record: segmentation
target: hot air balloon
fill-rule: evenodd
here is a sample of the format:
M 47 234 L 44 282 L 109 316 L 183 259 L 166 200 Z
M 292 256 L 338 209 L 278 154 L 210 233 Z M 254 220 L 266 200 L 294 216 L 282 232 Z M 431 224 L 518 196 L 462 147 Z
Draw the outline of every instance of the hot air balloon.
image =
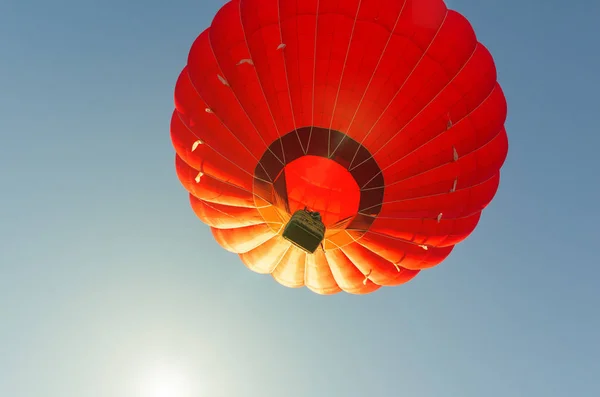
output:
M 219 246 L 238 255 L 249 270 L 270 275 L 282 285 L 293 288 L 306 287 L 319 294 L 368 294 L 384 286 L 398 286 L 414 278 L 420 271 L 440 264 L 477 226 L 483 209 L 492 201 L 498 189 L 500 172 L 509 148 L 504 124 L 508 110 L 491 54 L 478 40 L 470 23 L 460 14 L 447 8 L 442 0 L 231 0 L 218 11 L 209 27 L 195 39 L 175 87 L 175 106 L 170 125 L 178 178 L 189 193 L 191 207 L 199 219 L 210 227 Z

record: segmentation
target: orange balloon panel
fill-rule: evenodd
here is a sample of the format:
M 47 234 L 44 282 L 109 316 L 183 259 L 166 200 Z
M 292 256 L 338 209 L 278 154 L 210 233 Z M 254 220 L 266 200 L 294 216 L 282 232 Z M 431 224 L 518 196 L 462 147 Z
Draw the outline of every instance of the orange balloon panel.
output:
M 270 275 L 281 284 L 294 288 L 305 286 L 319 294 L 349 293 L 366 295 L 384 286 L 397 286 L 414 278 L 421 271 L 441 263 L 477 226 L 482 210 L 491 202 L 498 188 L 500 171 L 509 149 L 505 126 L 507 103 L 497 80 L 494 62 L 488 50 L 478 41 L 469 22 L 460 14 L 447 8 L 442 0 L 232 0 L 223 6 L 207 29 L 196 38 L 175 88 L 175 109 L 171 122 L 171 136 L 176 152 L 176 171 L 181 182 L 189 192 L 194 213 L 211 228 L 216 241 L 225 249 L 238 254 L 249 270 Z M 294 245 L 282 235 L 294 212 L 304 209 L 319 212 L 326 231 L 321 245 L 313 254 Z

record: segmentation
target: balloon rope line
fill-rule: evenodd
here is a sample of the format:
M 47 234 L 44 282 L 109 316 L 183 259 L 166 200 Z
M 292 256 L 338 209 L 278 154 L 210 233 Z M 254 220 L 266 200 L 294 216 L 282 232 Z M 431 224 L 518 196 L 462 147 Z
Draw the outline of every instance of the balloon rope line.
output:
M 432 38 L 430 42 L 421 56 L 396 92 L 388 104 L 381 113 L 372 126 L 367 132 L 359 144 L 363 145 L 366 140 L 370 135 L 376 126 L 394 102 L 396 98 L 400 93 L 414 73 L 418 66 L 419 66 L 438 36 L 447 18 L 448 12 L 447 10 L 446 13 L 436 32 Z M 356 150 L 348 169 L 352 171 L 352 166 L 354 162 L 359 151 L 360 146 Z
M 240 108 L 244 113 L 260 140 L 268 151 L 272 153 L 275 158 L 283 165 L 285 164 L 271 149 L 267 144 L 262 136 L 254 122 L 247 112 L 246 108 L 242 104 L 236 94 L 235 90 L 230 87 L 228 82 L 226 81 L 224 85 L 228 88 L 233 95 Z M 213 48 L 212 43 L 209 38 L 208 43 L 216 63 L 218 70 L 219 68 L 220 75 L 225 76 L 225 75 L 219 63 L 219 61 L 215 53 Z
M 181 121 L 185 127 L 197 140 L 193 143 L 191 148 L 191 152 L 195 151 L 200 144 L 205 146 L 227 161 L 229 162 L 246 174 L 253 178 L 255 178 L 272 185 L 272 181 L 266 181 L 262 179 L 255 176 L 246 170 L 210 145 L 206 143 L 182 120 Z M 242 186 L 237 185 L 230 182 L 219 179 L 212 175 L 208 174 L 209 177 L 223 183 L 241 190 L 246 192 L 263 200 L 269 202 L 266 198 L 262 197 L 261 195 Z M 200 183 L 201 178 L 204 174 L 203 170 L 195 170 L 200 172 L 196 178 L 196 183 Z M 178 112 L 178 116 L 181 120 L 181 115 Z M 265 172 L 268 178 L 268 175 L 265 170 Z
M 220 116 L 211 108 L 209 103 L 202 96 L 190 77 L 189 81 L 191 86 L 198 97 L 206 106 L 206 112 L 216 117 L 219 122 L 231 135 L 249 154 L 261 167 L 267 176 L 270 178 L 264 167 L 253 153 L 235 133 L 226 124 Z M 204 142 L 185 122 L 181 117 L 181 115 L 178 111 L 179 118 L 189 131 L 201 141 Z M 222 157 L 231 162 L 239 168 L 241 169 L 241 167 L 231 160 L 213 148 L 211 148 Z M 273 181 L 269 180 L 268 182 L 270 183 Z
M 330 153 L 329 158 L 333 158 L 334 155 L 337 150 L 342 144 L 347 136 L 354 122 L 362 104 L 370 87 L 382 60 L 387 50 L 396 29 L 398 25 L 400 18 L 408 0 L 405 0 L 400 10 L 393 27 L 391 30 L 386 43 L 380 55 L 377 63 L 370 78 L 368 83 L 358 104 L 345 134 L 331 154 Z
M 254 71 L 264 100 L 274 126 L 278 135 L 282 151 L 282 155 L 283 159 L 281 160 L 282 164 L 286 164 L 285 155 L 285 151 L 283 146 L 283 142 L 281 139 L 282 135 L 276 122 L 271 108 L 263 87 L 262 81 L 256 68 L 253 63 L 252 67 Z M 242 2 L 239 2 L 238 8 L 239 6 L 240 23 L 244 37 L 244 41 L 249 54 L 251 59 L 253 59 L 253 55 L 251 50 L 247 39 L 246 30 L 243 23 L 242 17 L 241 6 Z M 257 132 L 260 136 L 260 134 L 256 126 L 254 126 Z M 236 95 L 234 90 L 232 90 L 234 95 Z
M 335 99 L 333 108 L 331 112 L 330 126 L 328 132 L 328 148 L 327 152 L 328 154 L 328 158 L 331 158 L 330 154 L 331 152 L 331 132 L 332 128 L 340 92 L 347 64 L 348 57 L 350 52 L 355 31 L 356 25 L 361 8 L 362 0 L 359 0 L 349 40 L 344 61 L 342 68 L 341 75 L 339 81 Z
M 293 127 L 297 138 L 301 148 L 305 154 L 306 154 L 299 135 L 297 131 L 296 115 L 295 115 L 288 74 L 287 67 L 287 61 L 285 47 L 286 49 L 285 41 L 283 37 L 283 32 L 281 24 L 281 12 L 280 1 L 277 1 L 278 23 L 279 32 L 280 40 L 280 44 L 277 50 L 281 51 L 283 59 L 283 68 L 285 73 L 285 77 L 287 89 L 290 108 L 292 115 Z M 280 141 L 282 149 L 285 163 L 285 151 L 282 138 Z
M 411 150 L 410 152 L 395 160 L 390 164 L 378 172 L 381 173 L 413 154 L 417 151 L 450 131 L 452 129 L 445 129 L 419 146 Z M 496 83 L 489 94 L 476 106 L 465 115 L 455 122 L 451 128 L 453 128 L 466 121 L 479 109 L 489 100 L 499 86 Z M 418 174 L 413 175 L 398 181 L 387 183 L 385 187 L 391 186 L 418 175 Z M 363 188 L 366 186 L 375 178 L 373 177 L 362 186 L 360 190 L 370 190 Z M 462 95 L 461 99 L 465 97 L 475 89 L 474 88 L 468 92 Z M 430 171 L 447 164 L 446 163 L 422 173 L 423 174 Z M 457 161 L 453 159 L 449 159 L 449 162 Z M 503 131 L 500 127 L 499 134 Z M 490 143 L 488 142 L 481 147 L 483 147 Z
M 361 165 L 366 161 L 373 157 L 397 137 L 400 133 L 404 131 L 408 125 L 409 125 L 443 93 L 456 79 L 469 63 L 471 61 L 479 46 L 479 44 L 476 44 L 470 56 L 466 59 L 461 67 L 451 79 L 447 82 L 445 86 L 438 91 L 422 108 L 391 137 L 377 150 L 371 154 L 369 158 L 363 161 L 354 167 L 351 167 L 351 169 L 357 168 Z M 463 94 L 457 102 L 463 99 L 467 94 Z M 447 128 L 442 131 L 443 132 L 447 131 Z M 427 125 L 430 126 L 432 122 Z M 473 87 L 471 91 L 474 89 Z
M 319 12 L 320 0 L 317 0 L 317 6 L 315 18 L 314 50 L 313 55 L 313 70 L 312 93 L 311 116 L 311 125 L 308 138 L 306 150 L 304 153 L 306 155 L 308 152 L 311 140 L 315 122 L 315 102 L 316 80 L 316 67 L 318 35 L 318 26 Z
M 191 150 L 193 153 L 198 145 L 203 145 L 207 147 L 221 157 L 249 176 L 254 178 L 255 176 L 250 172 L 243 168 L 238 164 L 217 150 L 212 146 L 199 137 L 197 133 L 190 128 L 181 117 L 181 115 L 178 111 L 178 116 L 185 127 L 197 140 L 193 144 Z M 247 147 L 241 142 L 239 143 L 247 150 L 251 157 L 258 161 Z M 271 180 L 265 181 L 260 178 L 256 178 L 267 183 L 271 184 L 273 182 Z M 226 128 L 228 127 L 224 124 L 220 123 Z M 267 177 L 269 176 L 265 170 Z
M 443 196 L 449 194 L 449 192 L 445 191 L 444 192 L 432 194 L 424 195 L 416 197 L 407 198 L 396 200 L 385 201 L 378 205 L 363 209 L 359 213 L 363 215 L 370 216 L 370 215 L 363 212 L 369 209 L 377 207 L 380 205 L 391 204 L 406 202 L 430 198 Z M 456 189 L 450 194 L 454 194 L 469 190 L 474 188 L 479 187 L 491 181 L 497 177 L 497 172 L 494 175 L 486 179 L 485 180 L 469 186 L 461 187 L 460 189 Z M 382 218 L 382 216 L 378 216 L 378 218 Z M 394 219 L 393 217 L 388 219 Z

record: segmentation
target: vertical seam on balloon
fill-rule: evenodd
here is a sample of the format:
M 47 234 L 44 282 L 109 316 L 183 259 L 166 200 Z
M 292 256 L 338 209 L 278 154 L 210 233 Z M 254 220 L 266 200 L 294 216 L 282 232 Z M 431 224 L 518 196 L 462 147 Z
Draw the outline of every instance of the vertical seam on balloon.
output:
M 388 188 L 392 186 L 406 181 L 426 174 L 430 172 L 447 166 L 450 162 L 446 162 L 435 167 L 429 169 L 396 181 L 395 182 L 387 183 L 385 187 Z M 462 155 L 459 161 L 466 157 L 474 154 L 485 148 L 501 135 L 505 128 L 501 126 L 495 135 L 488 140 L 487 142 L 471 151 Z M 373 188 L 369 188 L 361 189 L 361 191 L 364 191 L 381 189 L 383 187 L 375 187 Z M 413 153 L 417 150 L 424 146 L 424 144 L 418 148 L 414 150 L 406 156 L 402 157 L 404 158 Z M 443 133 L 430 140 L 425 145 L 436 139 L 438 139 Z
M 205 145 L 227 161 L 233 164 L 242 171 L 252 177 L 260 180 L 266 183 L 272 184 L 272 181 L 266 181 L 251 174 L 234 162 L 218 151 L 210 145 L 205 142 L 204 145 Z M 254 197 L 258 197 L 267 202 L 269 201 L 263 197 L 255 192 L 247 189 L 243 187 L 223 181 L 209 174 L 210 177 L 214 179 L 222 182 L 245 191 Z M 181 115 L 177 110 L 177 116 L 188 131 L 198 139 L 201 139 L 185 122 L 181 117 Z M 192 87 L 200 99 L 205 103 L 206 103 L 200 94 L 197 90 L 190 78 L 190 82 Z M 237 138 L 222 121 L 215 113 L 215 116 L 226 129 L 237 139 Z M 240 144 L 247 150 L 250 155 L 254 158 L 252 153 L 240 140 Z M 265 175 L 270 178 L 268 174 L 265 169 Z M 261 167 L 264 171 L 264 168 L 261 163 Z M 262 207 L 256 206 L 257 209 Z M 257 162 L 259 161 L 255 159 Z
M 316 253 L 312 255 L 316 278 L 316 285 L 311 286 L 307 283 L 308 279 L 306 276 L 306 269 L 305 271 L 305 286 L 311 290 L 326 294 L 335 293 L 339 292 L 342 290 L 334 276 L 324 251 L 321 253 Z M 323 278 L 319 277 L 324 273 L 328 273 L 325 279 L 329 279 L 329 278 L 333 281 L 334 285 L 323 285 Z M 322 255 L 322 262 L 317 255 Z M 307 256 L 307 262 L 308 260 L 308 254 Z M 309 266 L 305 265 L 307 269 L 307 267 Z
M 437 139 L 449 131 L 451 129 L 446 129 L 413 150 L 399 159 L 397 159 L 387 166 L 379 171 L 380 172 L 368 181 L 361 187 L 361 191 L 380 173 L 382 173 L 399 162 L 403 160 L 423 147 Z M 493 94 L 499 86 L 496 81 L 491 90 L 484 99 L 466 114 L 455 123 L 452 128 L 465 120 L 466 120 L 486 102 Z M 500 134 L 502 129 L 500 128 Z M 460 98 L 464 98 L 464 96 Z
M 346 233 L 352 240 L 353 241 L 349 243 L 342 246 L 339 245 L 329 238 L 324 239 L 324 242 L 328 242 L 338 248 L 333 249 L 335 250 L 340 250 L 344 247 L 351 244 L 355 243 L 356 241 L 348 232 L 347 234 L 347 229 L 344 229 L 339 232 L 335 234 L 342 233 Z
M 276 121 L 275 120 L 272 110 L 266 96 L 261 79 L 258 73 L 256 66 L 252 67 L 255 72 L 261 91 L 264 100 L 278 135 L 280 139 L 279 139 L 282 150 L 282 154 L 283 158 L 282 164 L 286 164 L 285 155 L 285 151 L 283 147 L 283 142 L 281 139 L 282 136 Z M 243 0 L 238 1 L 238 7 L 240 19 L 240 23 L 244 37 L 244 41 L 248 50 L 251 59 L 254 59 L 247 39 L 246 30 L 243 22 L 241 5 Z M 270 145 L 266 148 L 269 149 Z
M 315 17 L 315 31 L 314 40 L 313 63 L 313 71 L 312 92 L 311 115 L 311 125 L 308 138 L 306 150 L 304 153 L 305 155 L 308 153 L 314 127 L 315 113 L 315 99 L 316 77 L 317 56 L 318 32 L 319 14 L 320 4 L 320 0 L 317 0 L 317 5 Z
M 460 189 L 458 189 L 451 193 L 446 192 L 427 195 L 396 200 L 382 202 L 381 205 L 390 204 L 400 203 L 409 201 L 420 200 L 426 198 L 438 197 L 448 195 L 455 195 L 460 192 L 469 191 L 488 183 L 499 176 L 500 171 L 496 171 L 491 177 L 487 178 L 483 181 L 477 183 Z M 362 210 L 359 214 L 368 216 L 370 215 L 361 212 L 369 209 L 374 207 L 370 207 Z M 411 218 L 393 218 L 378 216 L 379 217 L 389 219 L 413 219 Z M 450 218 L 444 217 L 444 219 L 459 219 L 464 216 L 462 214 L 460 217 Z
M 328 156 L 326 157 L 330 158 L 329 154 L 331 146 L 331 132 L 333 124 L 336 109 L 339 96 L 348 58 L 352 44 L 354 36 L 356 26 L 360 12 L 362 3 L 362 0 L 359 0 L 354 20 L 352 29 L 349 40 L 345 57 L 341 73 L 335 100 L 334 101 L 334 105 L 331 112 L 331 116 L 329 129 L 328 134 L 328 146 L 327 150 Z
M 328 67 L 326 71 L 325 78 L 325 79 L 328 83 L 329 80 L 329 76 L 331 71 L 331 56 L 333 47 L 331 45 L 329 48 L 329 56 L 327 65 Z M 326 103 L 324 100 L 321 109 L 322 110 L 321 114 L 324 118 Z M 313 126 L 310 131 L 311 135 L 314 127 L 314 119 L 313 122 Z M 339 13 L 333 13 L 329 15 L 335 15 L 339 16 Z M 316 69 L 316 56 L 315 58 L 315 71 Z M 313 109 L 316 105 L 313 101 Z M 314 86 L 313 88 L 313 98 L 314 96 Z M 316 81 L 314 81 L 313 84 L 316 85 Z M 334 31 L 336 26 L 337 28 L 337 23 L 334 29 Z M 338 5 L 339 7 L 339 3 L 338 1 Z M 333 38 L 332 41 L 333 43 Z
M 363 138 L 360 143 L 362 147 L 362 145 L 387 111 L 395 99 L 399 94 L 402 90 L 414 72 L 420 64 L 435 41 L 439 34 L 447 19 L 448 14 L 448 10 L 446 8 L 446 12 L 442 21 L 435 34 L 419 59 L 415 64 L 411 71 L 390 101 L 386 107 L 381 113 L 373 125 L 368 131 Z M 352 165 L 359 151 L 357 148 L 348 168 L 352 170 Z
M 393 266 L 397 272 L 397 274 L 386 279 L 394 282 L 398 278 L 402 275 L 401 269 L 408 270 L 399 264 L 406 259 L 406 251 L 402 250 L 402 255 L 400 259 L 395 262 L 391 260 L 386 257 L 379 251 L 377 251 L 370 247 L 364 242 L 357 242 L 357 244 L 374 254 L 378 256 Z M 406 241 L 393 238 L 392 236 L 382 235 L 384 234 L 378 234 L 384 237 L 405 242 Z M 425 253 L 426 259 L 429 254 L 430 256 L 429 251 L 424 251 Z M 418 259 L 421 260 L 421 258 Z
M 293 102 L 291 92 L 287 68 L 287 62 L 286 53 L 285 49 L 282 49 L 281 52 L 283 59 L 283 65 L 287 88 L 290 108 L 292 115 L 292 119 L 295 133 L 299 142 L 301 148 L 304 153 L 304 148 L 301 141 L 299 134 L 297 130 L 297 126 L 295 114 L 293 106 Z M 284 42 L 283 37 L 283 33 L 281 23 L 281 17 L 280 0 L 277 0 L 278 24 L 280 39 L 280 43 L 283 44 Z M 285 160 L 285 151 L 283 147 L 283 139 L 280 139 L 282 150 L 284 153 L 284 162 Z
M 305 254 L 304 258 L 304 267 L 303 282 L 304 286 L 307 286 L 307 277 L 308 259 L 308 254 Z
M 407 122 L 389 139 L 378 149 L 373 153 L 371 153 L 369 158 L 358 164 L 352 168 L 356 168 L 363 164 L 364 162 L 369 160 L 382 150 L 386 146 L 392 141 L 414 121 L 424 111 L 451 85 L 462 72 L 473 58 L 474 55 L 479 47 L 479 43 L 476 43 L 472 52 L 470 55 L 453 77 L 434 95 L 432 99 L 428 102 Z M 459 101 L 463 99 L 470 91 L 468 92 L 463 94 L 459 100 Z M 447 129 L 441 132 L 443 133 L 449 129 Z M 439 137 L 442 134 L 438 134 Z M 431 123 L 427 124 L 430 125 Z
M 250 173 L 245 170 L 237 164 L 218 151 L 208 144 L 205 143 L 205 145 L 227 161 L 233 164 L 243 172 L 247 174 L 251 177 L 258 179 L 266 183 L 272 183 L 272 181 L 265 181 L 262 179 L 256 177 Z M 245 191 L 252 195 L 256 196 L 266 201 L 266 199 L 255 193 L 245 188 L 231 183 L 226 181 L 223 181 L 209 174 L 208 175 L 212 178 L 240 189 Z M 189 132 L 193 134 L 196 138 L 201 139 L 193 130 L 191 130 L 181 117 L 181 113 L 177 112 L 178 117 L 179 117 L 183 124 Z M 228 127 L 223 124 L 226 128 Z M 249 152 L 251 155 L 253 154 Z M 269 176 L 268 174 L 265 175 Z
M 390 276 L 383 277 L 388 281 L 392 281 L 394 282 L 401 278 L 402 274 L 402 270 L 416 271 L 418 272 L 422 269 L 408 269 L 404 267 L 399 263 L 403 262 L 406 258 L 406 253 L 403 249 L 401 258 L 396 262 L 393 261 L 387 258 L 379 252 L 366 245 L 368 243 L 357 241 L 356 245 L 357 244 L 366 250 L 379 257 L 394 267 L 394 271 L 395 269 L 397 274 Z M 427 256 L 431 254 L 427 251 L 425 251 Z M 382 235 L 382 236 L 391 238 L 391 236 Z M 415 273 L 411 279 L 417 275 Z M 384 276 L 384 274 L 381 275 Z
M 358 19 L 360 13 L 360 9 L 362 4 L 362 0 L 359 1 L 353 24 L 352 30 L 350 36 L 346 53 L 342 69 L 340 76 L 340 81 L 339 81 L 333 108 L 331 114 L 330 125 L 328 131 L 328 154 L 327 158 L 331 158 L 330 154 L 331 136 L 331 132 L 336 109 L 340 91 L 345 71 L 346 66 L 354 35 L 355 29 Z
M 198 199 L 201 201 L 209 207 L 214 210 L 228 216 L 229 217 L 234 218 L 238 217 L 227 212 L 223 210 L 216 208 L 215 205 L 230 206 L 228 207 L 247 209 L 253 209 L 257 210 L 258 215 L 260 215 L 260 213 L 257 209 L 268 208 L 272 205 L 260 207 L 247 207 L 235 206 L 224 204 L 217 203 L 208 201 L 204 199 Z M 260 222 L 256 224 L 251 225 L 265 224 L 268 222 Z M 272 223 L 277 224 L 281 222 L 269 222 Z
M 404 220 L 409 221 L 420 220 L 424 220 L 426 219 L 430 221 L 435 221 L 435 219 L 433 218 L 415 218 L 397 217 L 381 216 L 377 216 L 378 219 L 397 220 Z M 457 220 L 461 220 L 469 218 L 475 215 L 476 214 L 481 212 L 481 210 L 479 210 L 467 215 L 462 215 L 458 217 L 450 218 L 445 218 L 440 221 L 440 223 L 444 222 L 445 221 Z
M 252 196 L 257 196 L 266 201 L 264 198 L 257 195 L 253 192 L 245 188 L 217 178 L 210 174 L 205 174 L 205 176 L 216 181 L 243 191 L 247 193 Z M 241 207 L 244 208 L 266 208 L 266 206 L 264 207 L 259 206 L 255 206 L 253 207 Z M 189 167 L 192 168 L 193 170 L 193 167 Z
M 293 246 L 289 246 L 291 250 L 295 249 L 295 257 L 293 261 L 288 261 L 278 264 L 276 270 L 283 265 L 283 266 L 294 270 L 292 277 L 293 283 L 287 283 L 294 286 L 292 288 L 300 288 L 304 286 L 303 277 L 299 284 L 297 283 L 299 276 L 298 271 L 299 257 L 306 256 L 305 252 Z M 281 283 L 278 279 L 274 276 L 275 280 Z
M 339 290 L 338 291 L 338 292 L 343 290 L 340 286 L 338 281 L 335 276 L 332 270 L 332 268 L 327 257 L 326 252 L 327 251 L 323 250 L 322 257 L 334 283 L 335 283 L 335 286 L 327 287 L 326 290 L 331 292 L 332 288 Z
M 279 256 L 279 257 L 275 263 L 271 264 L 271 266 L 268 272 L 268 274 L 272 274 L 279 265 L 283 259 L 285 257 L 291 246 L 291 245 L 286 248 L 282 252 Z M 274 236 L 273 238 L 262 244 L 266 244 L 267 242 L 278 238 L 278 236 Z
M 338 247 L 337 251 L 346 258 L 347 263 L 351 264 L 349 266 L 350 267 L 354 268 L 357 272 L 364 276 L 364 274 L 344 250 L 343 247 L 340 247 L 333 243 L 332 244 L 337 246 Z M 352 289 L 358 291 L 362 289 L 361 287 L 356 288 L 356 286 Z M 381 287 L 370 280 L 368 281 L 378 287 Z M 346 266 L 339 266 L 341 269 L 342 267 L 344 268 L 348 266 Z M 350 244 L 354 244 L 357 242 L 352 242 L 354 243 L 350 243 Z M 325 254 L 327 258 L 327 251 Z M 339 262 L 335 262 L 339 265 Z M 335 280 L 335 276 L 334 274 L 334 278 Z M 345 247 L 348 246 L 347 244 Z M 342 289 L 344 288 L 339 287 Z M 331 265 L 330 268 L 331 270 Z
M 214 205 L 218 205 L 241 209 L 248 209 L 257 210 L 262 209 L 271 207 L 271 205 L 265 206 L 261 206 L 257 207 L 255 206 L 249 207 L 237 205 L 232 205 L 211 201 L 207 199 L 200 198 L 192 194 L 195 198 L 204 203 L 209 207 L 214 210 L 222 213 L 225 215 L 232 217 L 237 217 L 234 215 L 232 215 L 223 210 L 219 210 L 218 208 L 214 207 Z M 265 224 L 268 222 L 260 222 L 261 224 Z M 273 223 L 279 223 L 277 222 L 270 222 Z M 213 198 L 217 198 L 221 196 L 219 196 Z M 251 192 L 247 192 L 251 194 Z
M 194 183 L 190 182 L 195 179 L 192 174 L 188 168 L 184 175 L 186 180 L 191 188 L 191 190 L 184 182 L 183 184 L 187 191 L 199 200 L 203 200 L 207 201 L 214 200 L 224 195 L 223 194 L 222 186 L 219 193 L 213 197 L 209 198 L 204 197 L 204 198 L 201 197 L 196 193 L 203 192 L 211 193 L 211 190 L 205 188 L 200 182 Z M 246 190 L 233 185 L 229 185 L 237 189 L 247 192 L 249 196 L 253 196 L 253 193 Z M 239 205 L 230 205 L 235 207 L 244 208 L 258 208 L 255 206 L 246 206 L 237 204 Z M 214 180 L 218 182 L 222 182 L 209 175 L 205 175 L 204 181 L 205 178 Z M 228 205 L 217 202 L 212 201 L 217 204 Z
M 326 263 L 329 268 L 329 270 L 337 286 L 340 290 L 345 291 L 344 288 L 341 287 L 339 281 L 338 281 L 334 272 L 328 256 L 328 251 L 327 251 L 323 249 L 323 256 Z
M 209 208 L 226 216 L 230 218 L 236 218 L 236 217 L 224 211 L 220 210 L 212 205 L 210 204 L 216 204 L 210 202 L 203 199 L 197 199 Z M 233 229 L 231 228 L 220 228 L 215 225 L 210 225 L 219 229 Z M 242 226 L 247 226 L 249 225 L 245 225 L 241 226 L 237 226 L 233 228 L 235 228 L 244 227 Z M 241 207 L 236 207 L 239 208 L 243 208 Z M 205 218 L 209 218 L 208 216 Z
M 340 247 L 336 244 L 329 238 L 325 238 L 324 241 L 324 243 L 328 243 L 333 245 L 338 248 L 336 249 L 342 248 Z M 327 252 L 326 249 L 325 252 Z
M 209 173 L 202 172 L 202 174 L 207 176 L 207 177 L 225 185 L 227 185 L 245 192 L 249 194 L 255 196 L 254 192 L 249 190 L 242 186 L 224 180 L 213 175 Z M 202 171 L 197 169 L 186 162 L 183 157 L 176 153 L 179 158 L 188 166 L 192 169 L 196 171 Z M 264 208 L 259 206 L 253 207 L 242 207 L 245 208 Z M 220 155 L 217 151 L 209 147 L 211 149 L 216 153 Z M 263 197 L 256 195 L 257 196 L 266 201 Z M 247 173 L 246 171 L 240 168 L 242 171 Z M 249 172 L 248 175 L 253 176 Z M 265 208 L 269 206 L 264 206 Z M 263 181 L 267 183 L 269 182 Z
M 204 145 L 213 151 L 218 155 L 238 168 L 243 172 L 250 176 L 250 177 L 254 177 L 254 175 L 243 168 L 212 147 L 211 145 L 204 142 Z M 177 116 L 188 131 L 196 138 L 200 140 L 202 140 L 185 122 L 181 117 L 181 115 L 177 110 Z M 270 183 L 272 182 L 271 181 L 265 181 L 263 182 Z M 251 151 L 249 153 L 252 155 Z M 195 156 L 198 154 L 194 154 Z
M 260 162 L 254 155 L 252 152 L 232 130 L 226 125 L 221 117 L 217 113 L 213 111 L 212 113 L 214 116 L 221 124 L 248 152 L 253 159 L 258 163 L 265 172 L 265 173 L 270 179 L 270 175 L 269 175 L 264 167 Z M 198 96 L 206 105 L 210 107 L 209 103 L 204 99 L 195 85 L 194 81 L 190 77 L 190 83 L 192 87 Z M 273 181 L 271 180 L 267 183 L 272 183 Z M 186 123 L 182 119 L 182 122 Z
M 369 243 L 363 239 L 359 244 L 368 250 L 374 253 L 384 259 L 390 262 L 396 269 L 398 274 L 394 278 L 398 277 L 399 278 L 402 274 L 402 270 L 407 270 L 407 268 L 403 267 L 402 264 L 408 256 L 406 249 L 401 249 L 395 253 L 402 253 L 399 259 L 394 261 L 385 256 L 385 254 L 378 250 L 377 251 L 373 248 L 368 245 Z M 393 239 L 393 240 L 411 244 L 411 242 L 404 239 L 400 239 L 384 234 L 380 233 L 376 233 L 371 231 L 371 233 L 387 238 Z M 424 252 L 424 257 L 421 257 L 417 254 L 419 262 L 422 263 L 428 258 L 432 251 L 421 249 L 422 252 Z M 415 245 L 421 248 L 423 247 L 418 244 L 414 243 L 411 245 Z
M 393 37 L 403 11 L 408 0 L 405 0 L 401 9 L 397 17 L 394 25 L 391 31 L 387 41 L 385 45 L 368 83 L 359 102 L 345 134 L 329 157 L 331 159 L 337 150 L 341 145 L 345 139 L 352 126 L 359 111 L 361 106 L 379 67 L 382 60 Z
M 420 244 L 416 243 L 416 242 L 397 237 L 385 234 L 386 233 L 376 232 L 378 231 L 369 230 L 368 233 L 387 238 L 413 246 L 421 248 L 419 247 L 423 244 Z M 367 247 L 364 247 L 375 253 L 378 253 Z M 431 251 L 422 249 L 423 252 L 431 252 Z M 362 246 L 364 246 L 364 244 L 357 241 Z M 439 248 L 437 247 L 432 247 L 435 248 Z
M 269 273 L 269 274 L 273 275 L 273 274 L 281 264 L 283 260 L 284 256 L 285 258 L 286 256 L 292 247 L 291 242 L 286 249 L 274 265 L 272 269 Z
M 345 255 L 351 265 L 355 267 L 357 271 L 363 275 L 363 277 L 367 276 L 372 274 L 373 269 L 368 262 L 366 265 L 369 266 L 370 271 L 366 274 L 362 271 L 347 252 L 347 248 L 352 245 L 356 245 L 360 247 L 362 247 L 363 246 L 357 242 L 359 241 L 355 240 L 352 236 L 350 236 L 354 241 L 350 244 L 345 245 L 344 247 L 340 247 L 340 251 L 341 251 L 343 255 Z M 366 277 L 367 281 L 372 283 L 376 285 L 380 285 L 374 282 L 368 277 Z M 371 250 L 366 249 L 369 251 Z
M 253 127 L 257 135 L 268 151 L 272 153 L 275 158 L 282 164 L 284 164 L 280 158 L 272 151 L 263 138 L 251 117 L 248 114 L 245 108 L 237 96 L 234 89 L 230 88 L 230 90 L 241 109 L 250 123 Z M 226 76 L 221 67 L 218 59 L 215 52 L 210 38 L 212 29 L 209 29 L 208 34 L 209 35 L 208 39 L 208 43 L 211 51 L 215 60 L 217 68 L 223 76 Z

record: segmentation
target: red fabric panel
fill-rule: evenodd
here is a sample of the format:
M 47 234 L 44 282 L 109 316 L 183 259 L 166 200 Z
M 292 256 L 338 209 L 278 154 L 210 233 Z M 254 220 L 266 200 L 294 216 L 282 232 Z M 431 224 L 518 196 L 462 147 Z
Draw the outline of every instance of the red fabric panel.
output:
M 310 210 L 319 212 L 325 225 L 330 226 L 345 218 L 355 215 L 358 209 L 360 196 L 358 185 L 349 172 L 340 165 L 331 160 L 313 156 L 304 156 L 294 161 L 287 166 L 284 171 L 287 184 L 287 194 L 291 213 L 308 206 Z

